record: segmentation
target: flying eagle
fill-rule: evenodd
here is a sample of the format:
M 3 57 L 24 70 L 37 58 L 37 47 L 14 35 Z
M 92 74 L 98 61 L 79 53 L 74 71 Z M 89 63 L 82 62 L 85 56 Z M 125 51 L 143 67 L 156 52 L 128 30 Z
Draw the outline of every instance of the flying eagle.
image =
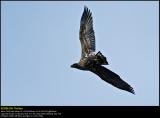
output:
M 89 9 L 85 6 L 84 9 L 83 13 L 81 18 L 80 25 L 79 37 L 81 45 L 81 58 L 79 62 L 71 65 L 72 68 L 76 68 L 81 70 L 90 71 L 94 73 L 100 77 L 103 80 L 118 88 L 132 93 L 135 94 L 135 93 L 132 87 L 127 83 L 120 78 L 120 76 L 108 69 L 101 65 L 108 65 L 108 63 L 106 57 L 99 51 L 96 55 L 95 50 L 96 49 L 95 42 L 95 37 L 93 27 L 93 23 L 92 14 Z

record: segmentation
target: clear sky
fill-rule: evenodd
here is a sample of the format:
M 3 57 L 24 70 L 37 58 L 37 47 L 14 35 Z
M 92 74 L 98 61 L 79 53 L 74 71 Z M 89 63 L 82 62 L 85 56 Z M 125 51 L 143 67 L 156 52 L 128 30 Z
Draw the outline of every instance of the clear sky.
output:
M 123 106 L 134 105 L 138 106 L 155 105 L 159 105 L 159 10 L 159 5 L 158 1 L 154 2 L 147 2 L 143 1 L 139 2 L 121 2 L 123 1 L 115 2 L 63 2 L 34 2 L 16 1 L 12 2 L 2 1 L 1 7 L 1 90 L 1 105 L 37 105 L 62 106 L 67 105 L 72 106 L 77 105 L 90 106 Z M 70 65 L 80 60 L 81 50 L 79 38 L 79 30 L 80 20 L 84 7 L 85 4 L 91 11 L 93 16 L 93 26 L 95 31 L 96 43 L 96 51 L 101 51 L 107 58 L 109 65 L 105 66 L 121 76 L 121 78 L 131 85 L 134 89 L 136 93 L 135 95 L 125 91 L 116 88 L 105 82 L 93 73 L 70 68 Z

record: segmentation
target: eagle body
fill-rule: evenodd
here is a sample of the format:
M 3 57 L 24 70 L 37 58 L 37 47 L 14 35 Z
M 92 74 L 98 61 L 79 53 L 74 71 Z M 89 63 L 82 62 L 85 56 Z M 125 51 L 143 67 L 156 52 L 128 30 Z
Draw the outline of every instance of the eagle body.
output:
M 86 70 L 86 71 L 93 67 L 95 66 L 93 65 L 108 65 L 108 63 L 105 56 L 104 57 L 100 51 L 96 54 L 92 54 L 86 57 L 82 58 L 79 62 L 80 63 L 76 63 L 71 66 L 71 67 L 76 68 L 76 67 L 81 70 Z

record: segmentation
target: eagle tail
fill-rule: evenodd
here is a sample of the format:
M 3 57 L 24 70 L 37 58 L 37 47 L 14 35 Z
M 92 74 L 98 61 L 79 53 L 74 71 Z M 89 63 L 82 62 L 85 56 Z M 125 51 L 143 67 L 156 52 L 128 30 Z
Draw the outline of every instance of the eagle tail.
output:
M 98 64 L 99 65 L 108 65 L 108 63 L 106 57 L 99 51 L 96 55 L 96 57 L 98 61 L 97 60 Z

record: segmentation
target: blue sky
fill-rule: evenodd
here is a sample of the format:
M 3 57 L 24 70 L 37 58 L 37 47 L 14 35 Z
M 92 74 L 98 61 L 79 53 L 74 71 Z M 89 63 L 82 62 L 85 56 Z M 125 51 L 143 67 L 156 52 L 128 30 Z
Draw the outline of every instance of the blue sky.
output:
M 132 105 L 138 106 L 159 105 L 159 19 L 159 2 L 147 2 L 143 1 L 139 2 L 110 2 L 81 2 L 37 2 L 28 2 L 22 1 L 12 2 L 2 1 L 1 7 L 1 90 L 1 105 L 19 105 L 66 106 L 66 105 L 73 106 L 81 105 L 86 106 L 90 105 L 93 106 L 125 106 Z M 96 51 L 101 51 L 106 56 L 109 63 L 106 67 L 110 69 L 121 76 L 121 78 L 130 84 L 134 88 L 136 95 L 131 94 L 125 91 L 116 88 L 105 82 L 93 73 L 70 68 L 70 65 L 80 60 L 81 50 L 79 38 L 79 30 L 80 20 L 85 4 L 91 10 L 93 17 L 93 26 L 95 31 L 96 43 Z

